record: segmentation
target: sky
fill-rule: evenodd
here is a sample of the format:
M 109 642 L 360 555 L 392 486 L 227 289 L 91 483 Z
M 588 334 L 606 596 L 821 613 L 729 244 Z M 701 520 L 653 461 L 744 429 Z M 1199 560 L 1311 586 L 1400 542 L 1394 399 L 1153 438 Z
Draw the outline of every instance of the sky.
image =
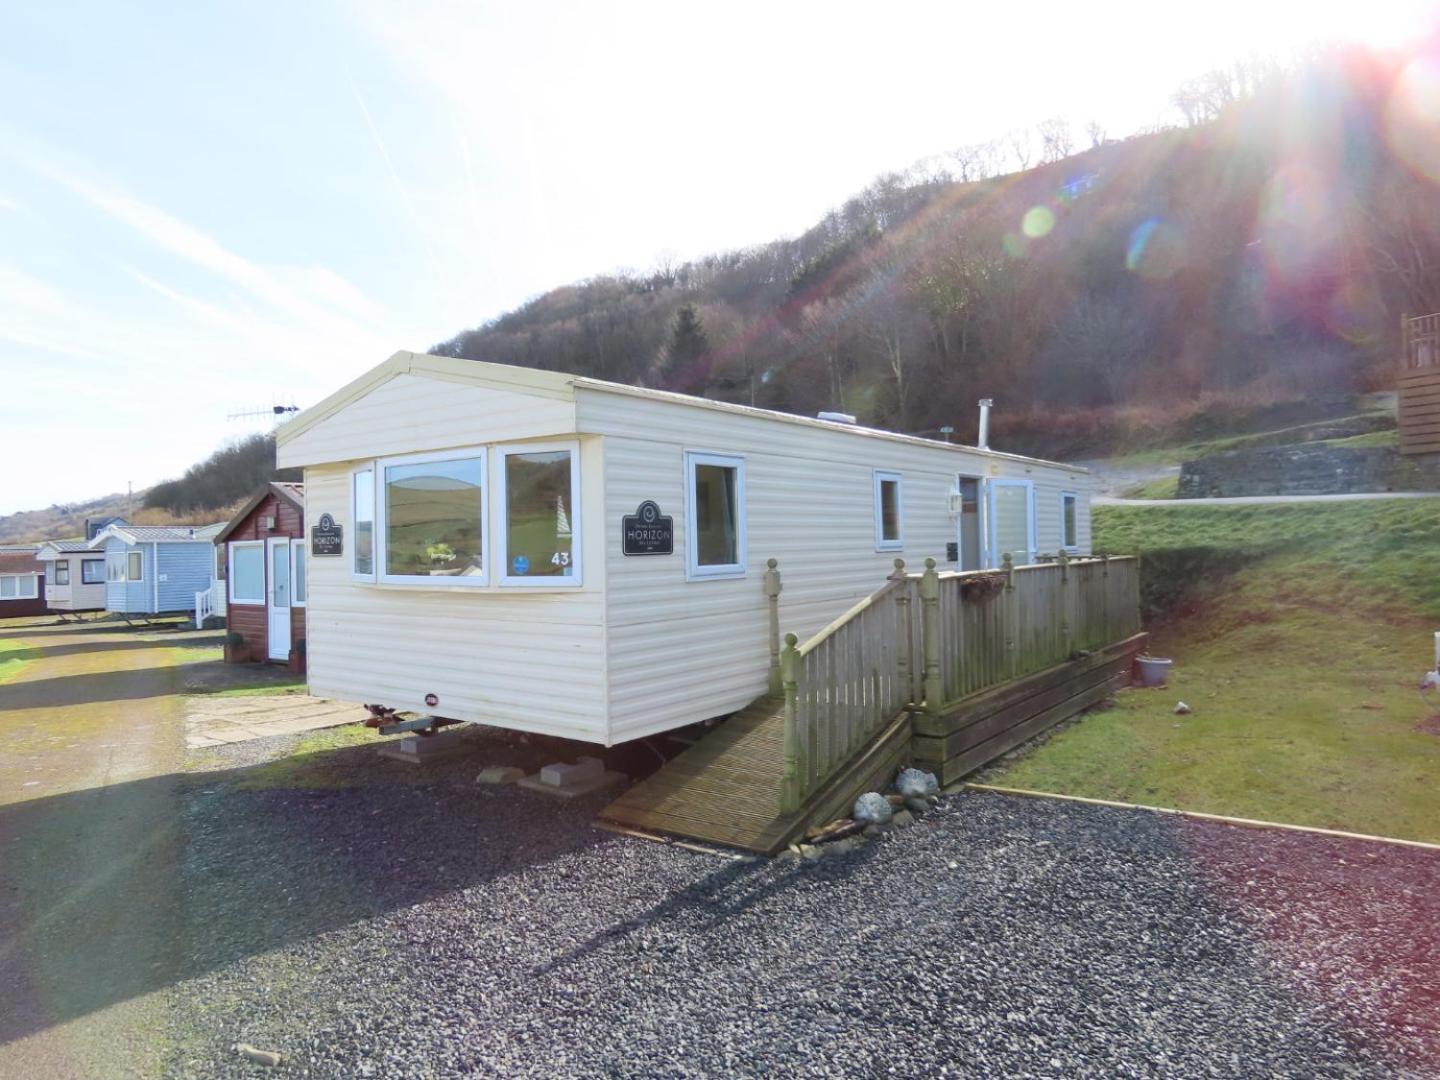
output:
M 1422 26 L 1427 0 L 1355 3 L 1212 0 L 1200 10 L 1148 3 L 985 5 L 970 3 L 512 3 L 333 0 L 151 3 L 4 4 L 0 18 L 0 514 L 92 498 L 173 477 L 226 442 L 272 425 L 269 419 L 231 415 L 316 401 L 400 349 L 423 350 L 561 283 L 796 235 L 881 173 L 1057 116 L 1119 136 L 1172 119 L 1168 98 L 1182 81 L 1251 53 L 1285 55 L 1313 40 L 1396 44 Z

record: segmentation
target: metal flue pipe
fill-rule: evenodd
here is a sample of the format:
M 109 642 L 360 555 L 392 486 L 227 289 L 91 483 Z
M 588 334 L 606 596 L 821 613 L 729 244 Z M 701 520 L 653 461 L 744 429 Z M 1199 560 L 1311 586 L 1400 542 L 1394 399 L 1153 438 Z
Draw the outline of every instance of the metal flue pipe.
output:
M 980 409 L 977 445 L 978 449 L 988 449 L 989 419 L 990 410 L 993 404 L 993 400 L 989 398 L 979 400 L 978 404 Z

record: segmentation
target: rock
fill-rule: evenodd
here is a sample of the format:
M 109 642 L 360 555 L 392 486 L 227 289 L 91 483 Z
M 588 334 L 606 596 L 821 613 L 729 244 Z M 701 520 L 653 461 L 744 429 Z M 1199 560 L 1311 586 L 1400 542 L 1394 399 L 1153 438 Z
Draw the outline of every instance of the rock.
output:
M 779 853 L 776 857 L 777 861 L 797 862 L 801 859 L 801 855 L 798 849 L 792 846 Z
M 556 763 L 544 766 L 540 771 L 539 778 L 541 783 L 555 787 L 571 786 L 597 779 L 605 774 L 604 763 L 600 759 L 582 755 L 574 764 Z
M 818 846 L 809 844 L 803 844 L 799 846 L 800 856 L 807 861 L 818 861 L 824 854 L 823 849 Z
M 1173 713 L 1177 715 L 1184 715 L 1191 714 L 1193 711 L 1189 705 L 1183 701 L 1179 701 L 1173 710 Z
M 854 805 L 852 816 L 855 820 L 867 824 L 878 824 L 888 822 L 892 817 L 894 812 L 890 801 L 884 796 L 874 792 L 868 792 L 861 795 Z
M 906 799 L 905 804 L 907 810 L 917 817 L 923 816 L 929 811 L 931 804 L 924 798 L 912 797 Z
M 522 778 L 525 774 L 522 769 L 511 766 L 490 766 L 481 770 L 477 777 L 477 783 L 502 786 L 511 784 Z
M 872 839 L 890 831 L 892 827 L 890 822 L 880 824 L 871 823 L 863 828 L 861 835 L 866 838 Z
M 914 822 L 914 816 L 907 810 L 901 810 L 893 815 L 892 824 L 897 828 L 903 828 L 908 826 Z
M 856 849 L 862 841 L 860 837 L 853 835 L 826 845 L 825 852 L 829 855 L 840 855 L 848 853 Z
M 282 1053 L 274 1051 L 263 1050 L 246 1043 L 239 1043 L 234 1045 L 235 1052 L 241 1056 L 255 1063 L 271 1067 L 278 1067 L 284 1061 Z
M 906 798 L 922 798 L 939 792 L 939 784 L 935 775 L 916 768 L 907 768 L 898 775 L 895 784 L 897 791 Z

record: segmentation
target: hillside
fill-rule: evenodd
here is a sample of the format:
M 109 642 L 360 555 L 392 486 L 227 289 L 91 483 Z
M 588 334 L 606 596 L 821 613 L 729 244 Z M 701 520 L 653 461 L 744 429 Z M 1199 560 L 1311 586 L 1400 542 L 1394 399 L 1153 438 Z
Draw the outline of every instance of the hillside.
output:
M 973 437 L 976 398 L 996 398 L 995 436 L 1005 448 L 1069 456 L 1133 448 L 1163 437 L 1199 438 L 1252 426 L 1297 423 L 1337 410 L 1345 396 L 1389 381 L 1393 332 L 1401 312 L 1440 309 L 1440 223 L 1430 211 L 1431 122 L 1399 96 L 1402 57 L 1333 51 L 1288 72 L 1270 67 L 1224 72 L 1176 96 L 1190 123 L 1110 142 L 1095 132 L 1090 149 L 1071 154 L 1069 132 L 1053 125 L 1017 163 L 1042 162 L 999 176 L 995 147 L 964 147 L 946 164 L 884 177 L 800 236 L 641 274 L 611 274 L 557 289 L 434 348 L 445 354 L 575 372 L 805 413 L 838 407 L 874 424 L 918 433 L 953 424 L 961 438 Z

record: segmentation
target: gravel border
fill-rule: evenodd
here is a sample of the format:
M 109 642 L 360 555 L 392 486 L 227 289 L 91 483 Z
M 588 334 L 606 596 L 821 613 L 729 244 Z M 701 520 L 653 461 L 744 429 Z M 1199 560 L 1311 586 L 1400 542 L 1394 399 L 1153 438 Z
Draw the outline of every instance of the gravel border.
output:
M 187 797 L 189 977 L 175 986 L 174 1077 L 249 1077 L 266 1073 L 230 1049 L 238 1041 L 286 1053 L 283 1075 L 324 1077 L 579 1076 L 1213 1076 L 1374 1077 L 1424 1073 L 1429 1034 L 1378 1021 L 1403 980 L 1368 968 L 1333 978 L 1348 953 L 1313 919 L 1303 955 L 1276 923 L 1304 925 L 1305 888 L 1330 856 L 1305 840 L 1128 811 L 967 792 L 949 797 L 916 824 L 819 863 L 720 858 L 606 833 L 589 824 L 604 797 L 562 804 L 528 792 L 474 786 L 474 760 L 403 783 L 365 747 L 351 772 L 364 786 L 329 790 L 240 790 L 213 773 Z M 1440 970 L 1433 919 L 1427 946 L 1413 949 L 1405 977 L 1424 989 Z M 1440 862 L 1420 859 L 1394 868 L 1404 882 L 1434 877 Z M 1273 884 L 1294 868 L 1289 885 L 1251 893 L 1260 866 Z M 1366 912 L 1376 934 L 1394 929 L 1377 908 Z M 1386 866 L 1364 866 L 1379 890 Z

